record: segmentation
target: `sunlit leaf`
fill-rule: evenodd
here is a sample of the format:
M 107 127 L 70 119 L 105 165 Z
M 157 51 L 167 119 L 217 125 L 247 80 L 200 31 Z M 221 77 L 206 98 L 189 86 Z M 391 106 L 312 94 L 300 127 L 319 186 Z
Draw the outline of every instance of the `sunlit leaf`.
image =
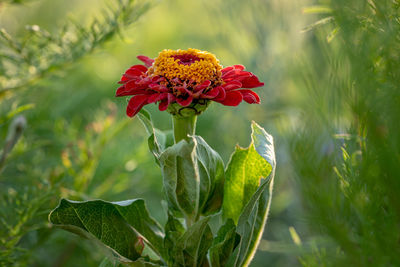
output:
M 275 163 L 273 156 L 273 151 L 270 146 L 266 147 L 262 140 L 262 138 L 266 139 L 263 132 L 261 132 L 254 122 L 252 125 L 252 141 L 248 148 L 244 149 L 237 146 L 234 153 L 232 155 L 226 170 L 226 178 L 224 192 L 223 213 L 224 217 L 233 219 L 236 224 L 243 209 L 259 186 L 261 178 L 265 178 L 270 174 Z
M 247 266 L 255 254 L 259 242 L 260 242 L 267 218 L 271 201 L 273 184 L 276 162 L 272 136 L 257 124 L 253 121 L 252 126 L 252 136 L 253 144 L 257 153 L 264 160 L 266 164 L 270 166 L 267 178 L 265 175 L 266 179 L 262 180 L 261 184 L 245 206 L 239 217 L 236 229 L 236 233 L 240 235 L 240 241 L 233 253 L 229 258 L 227 266 Z
M 327 24 L 335 20 L 333 16 L 329 16 L 324 18 L 323 18 L 315 22 L 310 25 L 307 26 L 301 31 L 302 33 L 310 31 L 316 28 L 317 27 Z

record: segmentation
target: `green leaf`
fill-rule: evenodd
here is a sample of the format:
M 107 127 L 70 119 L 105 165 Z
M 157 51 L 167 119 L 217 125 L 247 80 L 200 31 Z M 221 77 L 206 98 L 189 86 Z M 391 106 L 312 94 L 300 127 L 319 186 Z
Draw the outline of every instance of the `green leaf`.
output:
M 174 251 L 175 261 L 173 266 L 208 266 L 207 257 L 207 252 L 210 247 L 212 243 L 213 237 L 211 230 L 208 223 L 210 217 L 205 217 L 198 221 L 190 227 L 187 230 L 178 240 L 175 247 Z
M 108 258 L 107 257 L 103 259 L 99 266 L 100 267 L 119 267 L 122 265 L 118 262 L 114 262 Z
M 252 136 L 254 147 L 258 154 L 264 159 L 266 163 L 270 165 L 272 169 L 268 178 L 263 181 L 251 198 L 240 215 L 236 229 L 236 231 L 241 237 L 240 241 L 233 254 L 229 258 L 227 266 L 246 266 L 249 264 L 255 253 L 263 232 L 265 225 L 271 201 L 274 175 L 276 166 L 275 155 L 273 144 L 273 138 L 262 128 L 254 122 L 252 124 Z
M 227 262 L 229 257 L 233 251 L 240 239 L 240 236 L 236 232 L 236 227 L 232 219 L 228 219 L 226 223 L 218 230 L 217 237 L 213 241 L 212 245 L 210 249 L 210 256 L 211 266 L 216 267 L 220 267 L 225 266 Z
M 154 128 L 151 118 L 150 114 L 144 109 L 140 109 L 142 110 L 138 113 L 138 116 L 140 120 L 143 124 L 146 130 L 146 131 L 149 135 L 148 141 L 148 145 L 150 150 L 153 154 L 158 164 L 158 159 L 165 148 L 165 146 L 167 138 L 165 134 L 161 131 L 158 130 Z
M 50 222 L 67 230 L 90 238 L 94 237 L 105 245 L 110 248 L 125 261 L 127 260 L 134 261 L 138 259 L 141 255 L 145 245 L 147 245 L 160 256 L 163 254 L 163 233 L 162 229 L 155 220 L 151 218 L 145 205 L 144 200 L 140 199 L 129 200 L 120 202 L 108 202 L 101 200 L 97 200 L 80 202 L 62 199 L 58 207 L 53 210 L 49 216 Z
M 224 185 L 225 177 L 224 168 L 224 164 L 222 159 L 219 154 L 215 151 L 206 143 L 204 139 L 199 136 L 194 136 L 197 144 L 196 147 L 196 155 L 200 177 L 200 203 L 204 203 L 204 205 L 200 207 L 201 214 L 208 215 L 219 211 L 222 205 L 223 197 Z
M 175 256 L 174 253 L 174 249 L 176 245 L 177 240 L 184 234 L 185 230 L 185 229 L 181 222 L 169 213 L 168 216 L 168 220 L 165 227 L 165 231 L 164 246 L 165 250 L 168 255 L 168 265 L 173 265 L 174 260 Z
M 192 136 L 189 142 L 182 140 L 178 143 L 168 148 L 161 154 L 160 163 L 163 175 L 164 189 L 170 206 L 174 209 L 184 214 L 188 217 L 194 219 L 198 218 L 202 214 L 209 214 L 218 211 L 221 207 L 223 195 L 224 171 L 224 166 L 221 158 L 200 136 Z
M 264 155 L 260 153 L 271 153 L 267 151 L 263 151 L 263 145 L 260 140 L 266 139 L 256 126 L 255 122 L 252 125 L 252 141 L 248 148 L 245 149 L 237 146 L 234 153 L 232 155 L 226 170 L 226 178 L 224 191 L 223 212 L 223 217 L 233 219 L 236 224 L 243 209 L 259 186 L 261 178 L 266 177 L 271 173 L 274 162 L 271 158 L 271 155 Z

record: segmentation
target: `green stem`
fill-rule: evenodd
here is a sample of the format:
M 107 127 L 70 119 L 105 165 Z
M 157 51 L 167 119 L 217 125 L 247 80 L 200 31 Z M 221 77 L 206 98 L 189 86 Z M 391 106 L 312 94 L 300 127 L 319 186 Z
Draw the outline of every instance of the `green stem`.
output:
M 190 141 L 189 140 L 188 135 L 194 135 L 195 133 L 195 129 L 196 125 L 197 117 L 196 115 L 186 117 L 175 115 L 171 117 L 173 117 L 173 123 L 174 137 L 175 143 L 177 143 L 182 140 Z

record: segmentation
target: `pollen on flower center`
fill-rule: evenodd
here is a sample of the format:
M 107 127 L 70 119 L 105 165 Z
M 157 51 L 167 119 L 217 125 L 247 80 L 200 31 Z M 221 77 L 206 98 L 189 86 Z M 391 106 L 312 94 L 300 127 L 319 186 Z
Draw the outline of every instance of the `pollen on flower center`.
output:
M 193 81 L 199 83 L 201 83 L 207 80 L 213 81 L 220 80 L 222 67 L 216 57 L 211 53 L 190 48 L 187 50 L 163 50 L 155 60 L 153 65 L 148 72 L 154 75 L 159 75 L 171 80 L 178 77 L 181 81 Z

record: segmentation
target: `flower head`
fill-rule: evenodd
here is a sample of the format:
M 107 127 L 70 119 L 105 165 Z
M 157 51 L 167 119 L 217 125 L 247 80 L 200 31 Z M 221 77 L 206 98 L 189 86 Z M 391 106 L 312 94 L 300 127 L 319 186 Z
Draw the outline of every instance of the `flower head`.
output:
M 127 115 L 131 117 L 135 116 L 143 106 L 152 103 L 159 103 L 159 110 L 163 111 L 168 109 L 169 112 L 173 114 L 179 113 L 182 107 L 189 107 L 197 113 L 201 113 L 208 105 L 211 100 L 229 106 L 237 106 L 243 101 L 252 104 L 256 104 L 260 103 L 259 96 L 250 89 L 265 85 L 252 73 L 244 70 L 244 66 L 238 65 L 222 68 L 217 58 L 212 54 L 208 52 L 195 49 L 182 50 L 178 50 L 163 50 L 156 59 L 152 59 L 142 55 L 137 58 L 142 61 L 145 65 L 134 65 L 125 72 L 119 82 L 122 85 L 117 89 L 116 96 L 133 96 L 129 101 L 127 109 Z

